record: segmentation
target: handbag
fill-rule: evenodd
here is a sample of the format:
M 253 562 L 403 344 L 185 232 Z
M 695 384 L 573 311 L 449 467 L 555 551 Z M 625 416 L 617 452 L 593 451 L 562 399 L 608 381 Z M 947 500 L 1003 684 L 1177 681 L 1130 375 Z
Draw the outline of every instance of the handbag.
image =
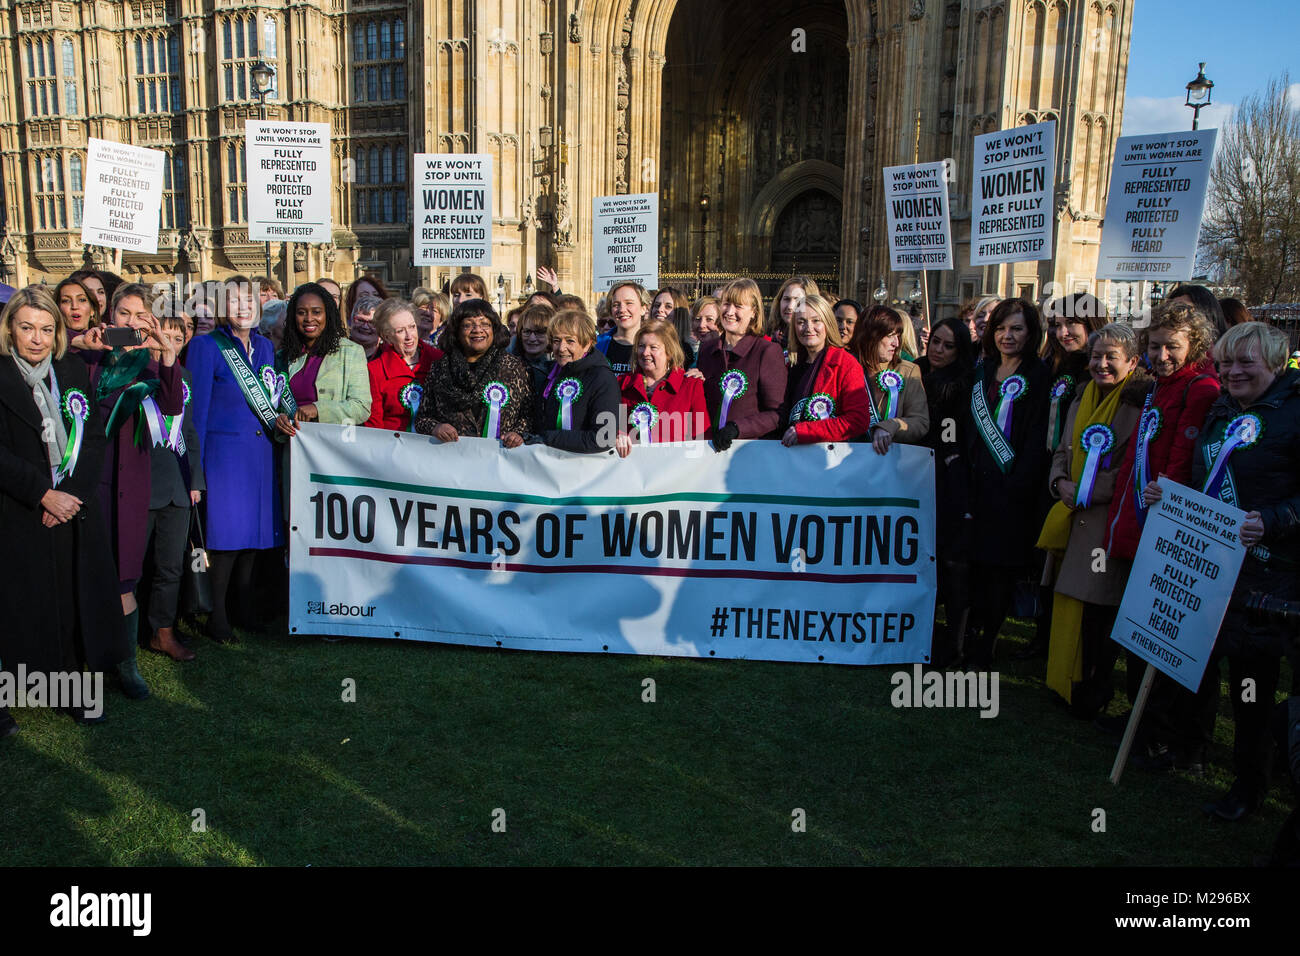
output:
M 211 613 L 213 605 L 210 564 L 205 545 L 203 531 L 198 509 L 192 506 L 190 514 L 190 525 L 185 567 L 182 577 L 179 598 L 179 607 L 181 614 Z

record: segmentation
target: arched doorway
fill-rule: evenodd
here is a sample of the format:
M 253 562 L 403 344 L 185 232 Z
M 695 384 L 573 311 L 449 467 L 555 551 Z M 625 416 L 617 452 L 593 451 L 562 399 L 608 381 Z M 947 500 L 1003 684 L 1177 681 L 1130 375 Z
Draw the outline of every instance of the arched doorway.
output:
M 777 273 L 832 273 L 838 270 L 841 244 L 841 201 L 829 193 L 818 189 L 810 189 L 799 195 L 782 210 L 771 239 L 771 260 L 769 272 Z
M 795 9 L 777 0 L 680 0 L 668 28 L 662 84 L 659 182 L 662 273 L 766 274 L 772 277 L 797 263 L 801 271 L 837 272 L 841 247 L 840 222 L 847 148 L 849 57 L 845 42 L 848 26 L 844 2 L 819 2 Z

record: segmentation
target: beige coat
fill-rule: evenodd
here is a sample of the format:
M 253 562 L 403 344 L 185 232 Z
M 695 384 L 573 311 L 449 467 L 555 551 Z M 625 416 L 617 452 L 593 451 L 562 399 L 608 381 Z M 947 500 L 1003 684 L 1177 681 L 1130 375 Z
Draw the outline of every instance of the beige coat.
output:
M 1117 607 L 1121 602 L 1131 563 L 1105 554 L 1105 535 L 1109 504 L 1116 492 L 1116 477 L 1141 413 L 1141 408 L 1122 401 L 1110 425 L 1115 435 L 1115 444 L 1109 454 L 1110 467 L 1098 473 L 1090 507 L 1073 513 L 1069 540 L 1064 556 L 1060 559 L 1055 591 L 1088 603 Z M 1054 455 L 1048 483 L 1055 484 L 1056 479 L 1071 480 L 1072 446 L 1075 422 L 1080 402 L 1077 398 L 1071 405 L 1065 422 L 1060 445 Z
M 919 368 L 914 362 L 902 360 L 896 370 L 903 376 L 904 382 L 900 396 L 897 416 L 878 422 L 876 426 L 884 429 L 890 433 L 892 440 L 904 443 L 918 444 L 923 441 L 930 427 L 928 403 Z M 883 413 L 887 396 L 877 387 L 873 376 L 868 376 L 870 395 L 878 413 Z

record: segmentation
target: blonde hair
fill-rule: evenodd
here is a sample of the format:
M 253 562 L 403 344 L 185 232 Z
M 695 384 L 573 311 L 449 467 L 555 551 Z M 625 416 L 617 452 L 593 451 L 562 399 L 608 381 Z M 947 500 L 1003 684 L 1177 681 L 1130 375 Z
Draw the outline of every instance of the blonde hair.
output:
M 430 300 L 430 307 L 438 314 L 440 324 L 445 323 L 448 321 L 452 308 L 451 301 L 448 295 L 440 292 L 434 292 Z
M 669 360 L 669 371 L 685 367 L 685 354 L 674 324 L 666 319 L 648 319 L 641 326 L 634 337 L 633 346 L 634 362 L 643 336 L 648 335 L 656 335 L 663 344 Z
M 1213 357 L 1221 362 L 1229 358 L 1238 358 L 1255 350 L 1261 360 L 1276 375 L 1286 370 L 1289 350 L 1289 338 L 1283 330 L 1257 321 L 1250 321 L 1231 326 L 1213 346 Z
M 750 278 L 740 278 L 728 282 L 720 291 L 718 298 L 720 311 L 722 306 L 728 304 L 739 306 L 749 305 L 753 310 L 754 314 L 747 332 L 762 336 L 764 329 L 764 323 L 761 292 L 757 284 Z
M 902 320 L 902 327 L 900 335 L 900 358 L 902 352 L 906 352 L 914 361 L 919 355 L 919 345 L 916 333 L 915 324 L 910 315 L 896 309 Z
M 636 292 L 643 308 L 649 309 L 653 301 L 648 290 L 638 282 L 627 280 L 616 280 L 615 284 L 611 285 L 606 299 L 612 299 L 615 293 L 622 288 L 627 287 L 633 288 Z
M 825 328 L 826 346 L 844 347 L 839 334 L 838 325 L 831 303 L 825 298 L 817 294 L 810 294 L 805 297 L 803 307 L 804 312 L 812 311 L 822 321 Z M 797 333 L 791 333 L 791 348 L 794 353 L 796 363 L 809 361 L 808 355 L 803 345 L 798 339 Z
M 782 298 L 790 287 L 797 286 L 802 288 L 806 297 L 814 295 L 820 295 L 820 291 L 815 281 L 806 276 L 798 275 L 786 279 L 778 289 L 770 304 L 767 325 L 769 331 L 778 327 L 784 320 L 780 313 L 780 304 Z
M 372 322 L 381 340 L 387 342 L 392 319 L 398 314 L 404 312 L 409 313 L 418 325 L 419 318 L 416 306 L 412 303 L 396 297 L 392 297 L 382 301 L 376 308 L 372 317 Z
M 434 294 L 431 290 L 425 287 L 418 287 L 411 292 L 410 302 L 418 309 L 432 301 Z
M 8 356 L 12 354 L 12 322 L 20 308 L 29 307 L 49 314 L 55 324 L 55 336 L 51 359 L 62 359 L 66 353 L 69 341 L 67 331 L 60 309 L 47 289 L 39 285 L 29 285 L 13 293 L 0 316 L 0 355 Z
M 595 341 L 597 336 L 595 322 L 587 313 L 574 309 L 564 309 L 553 316 L 549 322 L 548 331 L 548 338 L 553 341 L 560 335 L 566 333 L 574 335 L 587 346 L 591 346 Z

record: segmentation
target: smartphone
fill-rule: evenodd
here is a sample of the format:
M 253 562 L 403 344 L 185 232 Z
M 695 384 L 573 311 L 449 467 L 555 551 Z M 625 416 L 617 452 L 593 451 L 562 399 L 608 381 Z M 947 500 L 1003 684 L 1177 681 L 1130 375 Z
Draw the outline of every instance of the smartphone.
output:
M 103 339 L 104 343 L 111 349 L 116 350 L 141 345 L 144 341 L 144 335 L 140 330 L 128 327 L 111 326 L 105 329 Z

